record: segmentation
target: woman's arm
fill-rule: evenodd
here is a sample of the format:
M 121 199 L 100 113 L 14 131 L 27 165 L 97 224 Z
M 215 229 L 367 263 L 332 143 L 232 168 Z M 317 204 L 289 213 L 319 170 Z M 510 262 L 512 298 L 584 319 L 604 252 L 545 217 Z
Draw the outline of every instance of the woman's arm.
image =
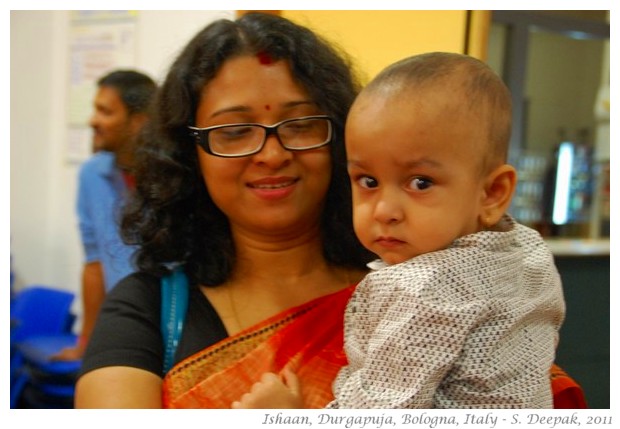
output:
M 145 370 L 129 367 L 115 366 L 97 369 L 87 373 L 80 378 L 76 384 L 75 401 L 75 408 L 162 408 L 162 379 L 153 373 Z
M 85 353 L 76 387 L 75 406 L 81 408 L 158 408 L 162 407 L 161 390 L 162 384 L 163 342 L 159 325 L 160 315 L 160 291 L 158 279 L 141 274 L 133 274 L 120 281 L 106 296 Z

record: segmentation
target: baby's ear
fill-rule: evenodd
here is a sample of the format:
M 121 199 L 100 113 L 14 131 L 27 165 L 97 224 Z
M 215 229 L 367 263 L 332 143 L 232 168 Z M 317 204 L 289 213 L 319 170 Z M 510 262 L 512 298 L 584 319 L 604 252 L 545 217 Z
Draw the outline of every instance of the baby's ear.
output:
M 516 185 L 517 175 L 515 168 L 508 164 L 503 164 L 498 167 L 488 174 L 484 180 L 484 194 L 480 212 L 480 217 L 479 221 L 481 225 L 488 227 L 495 225 L 509 208 Z

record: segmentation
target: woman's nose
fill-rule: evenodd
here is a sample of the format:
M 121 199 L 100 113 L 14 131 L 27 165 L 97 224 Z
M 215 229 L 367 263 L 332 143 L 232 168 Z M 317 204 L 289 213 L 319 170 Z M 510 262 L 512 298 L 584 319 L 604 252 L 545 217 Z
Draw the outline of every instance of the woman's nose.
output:
M 272 168 L 278 168 L 287 163 L 292 159 L 293 154 L 282 145 L 276 135 L 271 135 L 266 138 L 265 143 L 260 151 L 253 156 L 254 162 L 265 164 Z

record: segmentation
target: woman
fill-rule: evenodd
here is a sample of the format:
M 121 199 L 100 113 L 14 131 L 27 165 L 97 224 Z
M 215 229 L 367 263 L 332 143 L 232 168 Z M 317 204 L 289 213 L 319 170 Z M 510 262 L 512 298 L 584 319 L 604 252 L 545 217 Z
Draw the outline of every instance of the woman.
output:
M 123 229 L 127 242 L 141 246 L 137 256 L 138 272 L 124 279 L 107 297 L 83 362 L 83 370 L 76 387 L 76 407 L 192 407 L 226 408 L 266 372 L 295 371 L 303 383 L 306 403 L 313 407 L 323 407 L 332 399 L 331 383 L 339 368 L 347 362 L 342 349 L 342 320 L 345 304 L 372 257 L 361 247 L 353 233 L 343 139 L 344 120 L 358 88 L 345 61 L 335 50 L 307 29 L 273 15 L 247 14 L 236 21 L 220 20 L 206 27 L 189 43 L 172 66 L 156 102 L 155 114 L 138 161 L 136 199 L 124 218 Z M 161 331 L 161 278 L 179 265 L 189 280 L 189 305 L 173 369 L 163 376 L 164 347 Z

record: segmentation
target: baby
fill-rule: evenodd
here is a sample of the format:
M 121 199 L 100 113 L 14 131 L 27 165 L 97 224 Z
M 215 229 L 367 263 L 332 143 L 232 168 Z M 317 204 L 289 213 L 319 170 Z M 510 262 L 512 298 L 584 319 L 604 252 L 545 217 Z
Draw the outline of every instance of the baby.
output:
M 484 63 L 466 55 L 436 52 L 409 57 L 386 68 L 361 92 L 351 109 L 346 126 L 346 148 L 353 195 L 354 226 L 361 243 L 381 258 L 370 265 L 374 270 L 357 287 L 345 313 L 345 350 L 349 364 L 342 368 L 333 386 L 334 399 L 327 408 L 553 408 L 549 375 L 565 310 L 561 281 L 551 253 L 538 233 L 518 223 L 507 213 L 517 180 L 515 168 L 506 163 L 511 125 L 511 96 L 501 79 Z M 303 408 L 303 388 L 291 372 L 279 375 L 267 374 L 232 408 Z

